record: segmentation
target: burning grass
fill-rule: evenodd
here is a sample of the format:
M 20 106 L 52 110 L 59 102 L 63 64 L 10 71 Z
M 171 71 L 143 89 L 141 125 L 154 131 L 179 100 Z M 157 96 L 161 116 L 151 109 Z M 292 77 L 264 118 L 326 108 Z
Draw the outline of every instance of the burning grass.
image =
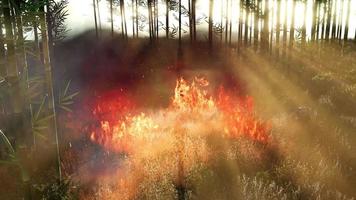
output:
M 122 97 L 118 100 L 103 98 L 97 102 L 93 109 L 92 114 L 97 121 L 98 126 L 92 126 L 86 130 L 91 141 L 100 145 L 109 152 L 120 153 L 127 155 L 123 165 L 117 169 L 117 180 L 115 192 L 98 192 L 107 200 L 111 194 L 113 199 L 132 199 L 142 195 L 150 199 L 155 197 L 149 195 L 161 195 L 176 196 L 176 185 L 183 184 L 187 192 L 196 186 L 195 171 L 207 165 L 213 165 L 222 156 L 233 163 L 239 158 L 241 162 L 248 159 L 253 159 L 257 162 L 261 161 L 265 153 L 262 149 L 271 140 L 270 136 L 271 126 L 257 117 L 254 112 L 253 101 L 251 97 L 245 97 L 235 96 L 233 92 L 220 87 L 215 90 L 205 78 L 196 77 L 190 81 L 181 78 L 177 80 L 170 106 L 153 109 L 144 109 L 126 98 Z M 233 164 L 236 170 L 239 168 Z M 163 191 L 157 193 L 158 189 Z M 245 141 L 245 146 L 241 141 Z

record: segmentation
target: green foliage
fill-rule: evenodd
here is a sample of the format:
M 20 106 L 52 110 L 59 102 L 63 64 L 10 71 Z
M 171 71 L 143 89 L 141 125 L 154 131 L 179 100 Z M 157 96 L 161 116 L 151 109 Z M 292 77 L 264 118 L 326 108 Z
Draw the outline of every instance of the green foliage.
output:
M 13 165 L 18 166 L 21 172 L 22 181 L 24 182 L 28 182 L 30 179 L 27 171 L 22 165 L 18 156 L 9 140 L 4 133 L 0 130 L 0 145 L 4 144 L 7 150 L 8 155 L 8 159 L 4 160 L 0 160 L 0 164 Z
M 59 107 L 64 110 L 68 112 L 72 112 L 71 108 L 69 106 L 73 104 L 74 102 L 73 100 L 75 96 L 76 96 L 80 93 L 78 92 L 76 92 L 69 94 L 68 93 L 71 82 L 72 81 L 68 81 L 65 88 L 63 92 L 60 91 L 59 94 L 59 98 L 58 107 Z

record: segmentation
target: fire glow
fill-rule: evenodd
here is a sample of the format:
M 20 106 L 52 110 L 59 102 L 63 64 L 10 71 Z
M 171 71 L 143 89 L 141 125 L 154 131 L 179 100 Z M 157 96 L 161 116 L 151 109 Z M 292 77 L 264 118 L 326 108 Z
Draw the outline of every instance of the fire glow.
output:
M 174 95 L 169 106 L 166 108 L 151 110 L 145 110 L 137 109 L 132 102 L 125 100 L 119 100 L 114 104 L 106 102 L 102 102 L 96 106 L 93 112 L 94 116 L 100 121 L 100 125 L 96 128 L 90 131 L 90 139 L 94 142 L 99 144 L 112 151 L 133 154 L 156 151 L 157 147 L 173 145 L 178 135 L 188 135 L 199 138 L 203 137 L 209 134 L 218 134 L 223 137 L 232 139 L 242 137 L 246 137 L 252 140 L 263 143 L 267 142 L 269 138 L 270 127 L 267 122 L 262 121 L 255 116 L 254 111 L 253 99 L 250 97 L 238 97 L 225 91 L 223 87 L 214 92 L 209 92 L 209 82 L 203 78 L 195 78 L 190 83 L 181 77 L 176 83 Z

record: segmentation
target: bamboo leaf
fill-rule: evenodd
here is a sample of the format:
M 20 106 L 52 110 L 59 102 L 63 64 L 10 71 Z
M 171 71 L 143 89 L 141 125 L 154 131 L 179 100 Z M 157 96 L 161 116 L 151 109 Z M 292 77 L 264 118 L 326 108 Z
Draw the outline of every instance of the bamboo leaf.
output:
M 73 111 L 69 108 L 65 106 L 60 105 L 58 106 L 68 112 L 72 112 Z
M 44 96 L 40 106 L 36 114 L 35 113 L 34 119 L 37 120 L 40 114 L 46 99 L 46 96 Z
M 4 142 L 6 146 L 10 152 L 10 155 L 15 155 L 15 152 L 9 140 L 6 136 L 2 131 L 1 129 L 0 131 L 0 137 Z

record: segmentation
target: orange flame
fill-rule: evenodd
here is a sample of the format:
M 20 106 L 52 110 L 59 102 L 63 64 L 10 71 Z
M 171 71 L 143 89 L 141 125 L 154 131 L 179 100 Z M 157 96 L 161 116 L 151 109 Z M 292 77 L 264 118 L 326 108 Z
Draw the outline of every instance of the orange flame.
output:
M 173 135 L 180 129 L 185 129 L 187 133 L 194 132 L 189 129 L 199 128 L 203 129 L 210 125 L 215 127 L 224 137 L 235 138 L 244 136 L 259 142 L 267 142 L 270 126 L 265 122 L 257 118 L 254 113 L 253 99 L 250 97 L 240 98 L 227 93 L 222 87 L 218 92 L 218 96 L 214 98 L 208 92 L 209 82 L 203 78 L 196 78 L 190 83 L 181 77 L 176 84 L 174 96 L 169 107 L 165 109 L 158 110 L 154 113 L 150 112 L 135 114 L 134 109 L 131 110 L 124 106 L 115 107 L 120 109 L 116 110 L 111 107 L 108 119 L 100 118 L 100 126 L 91 132 L 90 139 L 114 151 L 124 151 L 128 153 L 132 153 L 138 149 L 147 148 L 147 145 L 152 144 L 169 135 Z M 99 106 L 92 111 L 99 116 L 102 108 Z M 117 116 L 116 120 L 113 116 Z

